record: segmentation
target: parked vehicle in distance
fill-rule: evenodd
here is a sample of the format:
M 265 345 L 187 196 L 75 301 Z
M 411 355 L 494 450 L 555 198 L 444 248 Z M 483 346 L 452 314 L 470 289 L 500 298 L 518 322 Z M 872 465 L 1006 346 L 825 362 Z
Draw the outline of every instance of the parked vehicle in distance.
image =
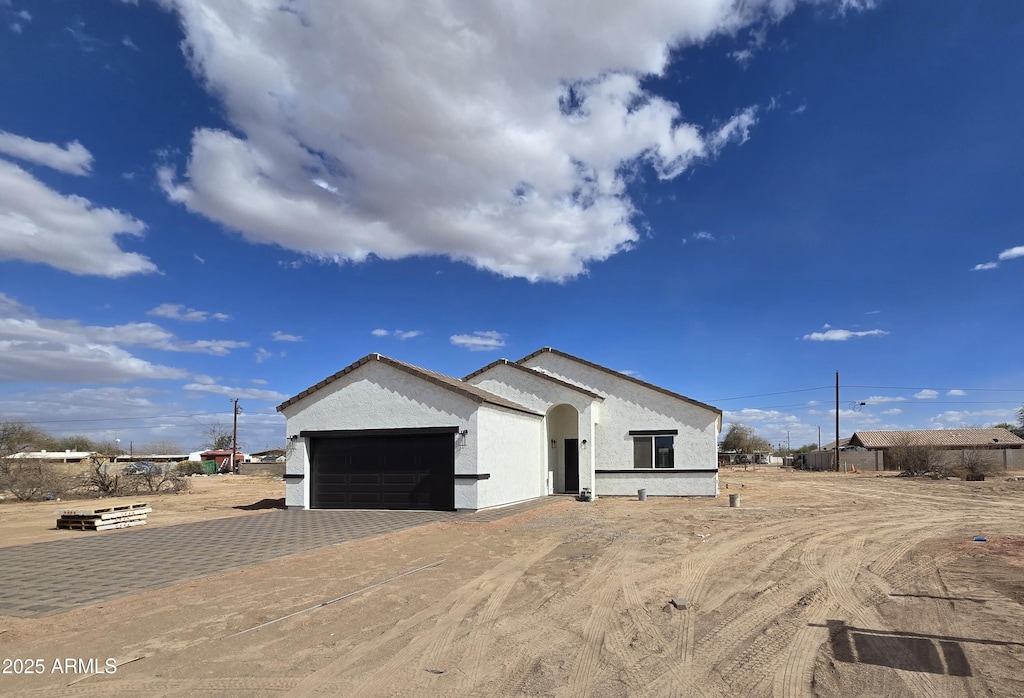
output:
M 123 475 L 161 474 L 162 470 L 162 466 L 158 464 L 147 461 L 138 461 L 126 465 L 122 471 Z

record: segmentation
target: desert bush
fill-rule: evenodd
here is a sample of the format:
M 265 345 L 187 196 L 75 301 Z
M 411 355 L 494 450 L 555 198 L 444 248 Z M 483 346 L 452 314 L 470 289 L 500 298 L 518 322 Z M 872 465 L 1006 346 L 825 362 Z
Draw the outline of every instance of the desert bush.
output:
M 87 476 L 87 483 L 93 490 L 101 496 L 116 496 L 124 493 L 125 485 L 124 479 L 119 474 L 112 474 L 108 472 L 108 465 L 97 462 L 93 462 L 93 471 Z
M 130 475 L 121 475 L 128 493 L 148 493 L 169 492 L 176 493 L 188 489 L 190 482 L 171 468 L 157 467 L 146 471 Z
M 991 457 L 991 452 L 981 451 L 965 451 L 961 452 L 958 468 L 961 472 L 963 477 L 968 480 L 984 480 L 986 476 L 997 475 L 1003 471 L 1003 466 Z
M 185 477 L 193 475 L 200 475 L 204 473 L 202 463 L 197 461 L 181 461 L 174 467 L 174 471 L 178 476 Z
M 39 499 L 47 496 L 54 498 L 62 497 L 75 485 L 74 478 L 45 462 L 18 459 L 9 462 L 0 476 L 0 488 L 9 492 L 18 500 L 27 501 Z
M 908 475 L 920 475 L 937 471 L 942 468 L 942 455 L 940 451 L 929 446 L 916 442 L 909 438 L 905 438 L 888 450 L 887 458 L 893 469 L 901 470 Z

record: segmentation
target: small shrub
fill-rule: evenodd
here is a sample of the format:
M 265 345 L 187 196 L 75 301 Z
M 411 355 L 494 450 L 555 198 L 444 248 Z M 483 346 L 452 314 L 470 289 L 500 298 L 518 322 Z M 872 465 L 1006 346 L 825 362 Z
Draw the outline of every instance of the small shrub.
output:
M 7 466 L 0 482 L 0 488 L 10 492 L 17 500 L 26 501 L 40 499 L 46 496 L 53 498 L 63 497 L 68 490 L 73 487 L 73 478 L 56 468 L 52 464 L 38 461 L 19 460 Z
M 174 468 L 175 474 L 181 477 L 185 477 L 204 474 L 202 463 L 197 461 L 181 461 Z

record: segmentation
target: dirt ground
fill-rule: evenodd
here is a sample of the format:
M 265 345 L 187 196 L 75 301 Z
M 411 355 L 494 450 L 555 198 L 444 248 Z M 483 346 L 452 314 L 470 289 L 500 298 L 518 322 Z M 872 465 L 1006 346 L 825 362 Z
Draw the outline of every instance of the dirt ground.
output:
M 590 504 L 554 497 L 549 505 L 492 523 L 446 522 L 314 552 L 38 619 L 0 617 L 0 657 L 43 658 L 47 672 L 34 676 L 0 674 L 0 694 L 48 695 L 641 696 L 1024 696 L 1024 482 L 1000 480 L 974 483 L 772 470 L 721 472 L 721 496 L 714 499 L 602 498 Z M 282 496 L 281 481 L 197 479 L 194 493 L 160 498 L 154 524 L 251 513 L 231 507 Z M 57 531 L 28 532 L 7 507 L 33 512 L 38 505 L 0 505 L 0 541 L 52 539 Z M 53 673 L 58 658 L 116 659 L 115 674 Z M 728 494 L 740 494 L 739 507 L 729 508 Z M 52 526 L 52 503 L 47 503 L 45 525 Z

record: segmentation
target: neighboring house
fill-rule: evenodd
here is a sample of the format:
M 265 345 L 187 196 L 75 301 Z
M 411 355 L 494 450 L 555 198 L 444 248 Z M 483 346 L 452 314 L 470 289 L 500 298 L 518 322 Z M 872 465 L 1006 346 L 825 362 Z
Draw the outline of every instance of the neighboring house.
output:
M 27 460 L 40 461 L 50 463 L 63 463 L 61 464 L 87 462 L 95 455 L 101 458 L 106 458 L 106 456 L 92 452 L 64 450 L 66 451 L 49 451 L 43 450 L 39 451 L 20 452 L 11 455 L 7 458 L 14 460 Z
M 215 461 L 219 469 L 230 468 L 232 449 L 205 450 L 199 454 L 201 461 L 211 460 Z M 245 454 L 236 450 L 234 459 L 237 468 L 245 459 Z
M 970 428 L 962 429 L 904 430 L 880 431 L 857 431 L 848 439 L 840 440 L 840 460 L 842 468 L 854 467 L 859 470 L 895 470 L 896 466 L 890 453 L 892 449 L 907 445 L 922 446 L 945 452 L 945 460 L 952 462 L 970 452 L 980 452 L 987 463 L 1004 468 L 1013 469 L 1024 469 L 1024 439 L 1005 429 L 999 428 Z M 822 450 L 806 454 L 809 463 L 827 469 L 834 469 L 834 443 Z
M 652 495 L 717 495 L 717 439 L 721 429 L 721 410 L 554 349 L 544 348 L 516 362 L 498 360 L 460 380 L 372 353 L 278 406 L 287 419 L 286 501 L 289 508 L 386 508 L 479 510 L 558 493 L 577 493 L 587 488 L 595 495 L 635 495 L 640 488 Z

